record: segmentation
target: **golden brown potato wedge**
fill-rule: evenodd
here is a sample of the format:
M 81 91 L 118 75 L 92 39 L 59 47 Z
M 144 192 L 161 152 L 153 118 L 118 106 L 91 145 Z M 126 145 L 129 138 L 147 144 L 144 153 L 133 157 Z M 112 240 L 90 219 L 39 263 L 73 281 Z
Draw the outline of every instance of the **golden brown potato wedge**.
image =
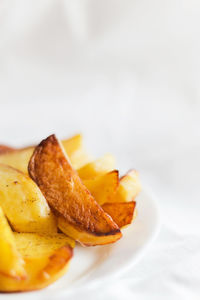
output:
M 15 231 L 22 232 L 30 232 L 49 233 L 53 233 L 57 231 L 56 220 L 47 203 L 46 200 L 38 187 L 28 176 L 17 170 L 11 167 L 1 164 L 0 165 L 0 204 L 2 207 L 4 212 Z
M 108 202 L 128 202 L 134 200 L 141 190 L 141 184 L 139 179 L 139 175 L 137 171 L 136 170 L 132 170 L 127 173 L 127 174 L 120 178 L 118 187 L 116 193 L 113 197 L 110 197 Z
M 119 228 L 107 214 L 103 210 L 98 204 L 85 186 L 84 186 L 77 173 L 70 164 L 62 149 L 61 145 L 58 141 L 54 134 L 45 139 L 37 146 L 29 163 L 29 173 L 32 179 L 37 183 L 52 209 L 58 214 L 58 225 L 65 234 L 84 244 L 91 245 L 107 244 L 108 243 L 114 242 L 122 236 Z
M 121 228 L 129 224 L 133 221 L 136 203 L 135 201 L 130 201 L 132 202 L 124 202 L 108 203 L 104 203 L 102 206 L 103 210 L 110 215 L 115 223 Z
M 115 161 L 114 157 L 110 154 L 107 154 L 102 157 L 83 166 L 82 168 L 78 169 L 78 173 L 81 179 L 83 180 L 92 179 L 98 176 L 102 175 L 106 173 L 114 170 L 115 166 Z
M 8 165 L 17 169 L 25 173 L 29 172 L 28 171 L 27 169 L 30 158 L 33 153 L 35 147 L 33 146 L 34 147 L 29 147 L 21 149 L 17 149 L 8 151 L 7 152 L 3 151 L 0 156 L 0 163 Z M 77 135 L 73 137 L 62 141 L 63 146 L 68 155 L 71 162 L 74 167 L 77 168 L 81 167 L 83 164 L 88 163 L 89 159 L 89 157 L 83 147 L 82 139 L 82 135 Z
M 101 205 L 104 203 L 109 202 L 109 198 L 113 199 L 117 189 L 119 181 L 119 177 L 118 173 L 120 173 L 116 170 L 115 170 L 108 173 L 98 176 L 93 179 L 83 180 L 84 185 L 85 185 L 94 197 L 97 202 Z
M 26 278 L 19 280 L 13 279 L 15 278 L 10 278 L 0 273 L 0 291 L 6 292 L 23 291 L 34 290 L 43 288 L 47 286 L 56 280 L 63 275 L 66 271 L 70 260 L 73 254 L 74 241 L 67 237 L 63 234 L 55 234 L 50 236 L 46 236 L 36 234 L 22 233 L 14 233 L 15 241 L 18 250 L 25 262 L 25 269 L 27 274 Z
M 1 207 L 0 208 L 0 274 L 3 276 L 13 278 L 17 280 L 24 279 L 26 278 L 26 272 L 24 268 L 24 261 L 22 257 L 18 251 L 16 246 L 14 237 L 10 227 L 8 223 Z

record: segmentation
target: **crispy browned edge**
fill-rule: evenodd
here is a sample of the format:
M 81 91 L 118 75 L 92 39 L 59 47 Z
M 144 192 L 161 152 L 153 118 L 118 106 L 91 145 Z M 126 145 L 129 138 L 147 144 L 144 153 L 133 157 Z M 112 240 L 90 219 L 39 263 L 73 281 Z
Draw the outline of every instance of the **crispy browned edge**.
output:
M 39 276 L 42 278 L 46 278 L 46 276 L 45 274 L 47 273 L 52 276 L 54 274 L 59 272 L 67 263 L 72 257 L 73 255 L 73 250 L 70 245 L 66 245 L 56 250 L 54 254 L 49 257 L 49 262 L 41 272 Z
M 107 213 L 112 217 L 114 221 L 120 228 L 125 226 L 131 224 L 131 223 L 133 219 L 134 213 L 136 206 L 136 202 L 134 201 L 130 201 L 132 202 L 122 202 L 104 203 L 102 206 L 103 210 Z M 123 216 L 123 219 L 120 218 L 120 216 Z M 122 214 L 119 213 L 122 212 Z
M 101 237 L 99 236 L 104 236 L 115 235 L 119 233 L 121 233 L 121 232 L 120 228 L 116 229 L 115 230 L 104 233 L 99 233 L 91 231 L 87 230 L 89 231 L 84 230 L 88 233 L 94 236 Z M 77 221 L 77 225 L 72 224 L 68 223 L 71 225 L 73 225 L 73 226 L 77 231 L 82 232 L 82 231 L 80 227 L 78 222 Z M 115 223 L 114 221 L 110 215 L 100 206 L 100 207 L 104 212 L 112 221 L 113 222 L 117 225 L 116 221 Z M 60 214 L 58 213 L 60 212 L 55 212 L 52 208 L 52 211 L 54 211 L 54 214 L 58 217 L 60 217 L 65 218 Z
M 55 134 L 53 134 L 44 139 L 43 139 L 37 147 L 36 146 L 29 162 L 28 169 L 29 174 L 30 176 L 36 183 L 37 185 L 37 180 L 35 176 L 34 167 L 34 162 L 36 154 L 41 151 L 42 147 L 50 142 L 49 141 L 49 140 L 53 141 L 51 142 L 57 145 L 58 143 L 60 146 L 60 143 L 57 138 Z M 116 223 L 115 223 L 110 215 L 104 211 L 100 205 L 96 202 L 99 207 L 99 209 L 103 211 L 110 219 L 111 222 L 115 224 L 117 228 L 114 230 L 110 231 L 106 233 L 99 233 L 91 231 L 84 231 L 92 235 L 97 236 L 104 236 L 115 235 L 119 233 L 121 233 L 122 234 L 120 229 Z M 75 227 L 75 229 L 81 232 L 80 224 L 77 221 L 77 225 L 71 224 L 71 225 Z M 57 211 L 51 207 L 51 208 L 55 215 L 59 216 L 60 215 L 61 217 L 61 214 Z M 66 155 L 63 151 L 63 154 L 66 158 Z M 77 174 L 78 174 L 76 170 L 74 170 Z M 87 190 L 89 194 L 91 193 Z
M 120 181 L 130 174 L 132 171 L 135 171 L 137 174 L 138 172 L 136 169 L 132 168 L 130 169 L 123 175 L 119 178 L 119 184 L 120 182 Z
M 62 270 L 62 269 L 70 260 L 73 256 L 73 248 L 69 245 L 65 245 L 55 251 L 49 258 L 49 260 L 46 266 L 42 269 L 38 275 L 38 280 L 41 279 L 42 283 L 43 284 L 39 287 L 36 285 L 38 287 L 29 289 L 25 288 L 24 290 L 18 289 L 20 290 L 8 291 L 0 291 L 0 294 L 10 294 L 18 292 L 23 293 L 29 291 L 31 291 L 40 290 L 44 288 L 45 281 L 49 280 L 48 279 L 46 275 L 46 274 L 50 274 L 48 275 L 52 276 Z M 53 267 L 57 266 L 57 268 L 53 268 Z M 53 283 L 52 281 L 50 284 Z M 52 271 L 53 269 L 53 273 Z

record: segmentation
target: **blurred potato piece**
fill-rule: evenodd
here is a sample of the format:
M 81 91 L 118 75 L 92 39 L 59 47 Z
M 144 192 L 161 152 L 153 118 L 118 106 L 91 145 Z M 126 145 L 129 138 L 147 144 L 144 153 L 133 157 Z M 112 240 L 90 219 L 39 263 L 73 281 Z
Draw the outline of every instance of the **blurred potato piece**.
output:
M 135 214 L 135 210 L 136 202 L 134 201 L 130 201 L 132 202 L 124 202 L 108 203 L 104 203 L 102 206 L 103 210 L 110 215 L 115 223 L 121 228 L 127 225 L 131 224 L 131 223 L 133 220 Z
M 17 169 L 25 173 L 27 173 L 28 172 L 27 167 L 28 167 L 28 163 L 33 153 L 35 147 L 33 146 L 34 147 L 29 147 L 20 149 L 16 149 L 7 151 L 4 151 L 0 152 L 0 163 L 2 163 L 8 165 Z M 79 135 L 76 135 L 71 138 L 62 141 L 63 145 L 64 148 L 69 157 L 69 158 L 74 166 L 78 168 L 89 161 L 89 157 L 83 147 L 82 137 L 79 133 Z
M 75 152 L 83 147 L 83 139 L 81 134 L 78 134 L 68 139 L 66 139 L 62 141 L 61 142 L 63 146 L 63 147 L 67 153 L 67 154 L 70 158 Z
M 15 242 L 15 238 L 14 238 L 13 234 L 1 207 L 0 208 L 0 276 L 3 276 L 13 278 L 19 280 L 26 277 L 26 272 L 24 268 L 24 261 L 21 256 L 17 249 Z
M 119 180 L 119 172 L 116 170 L 110 172 L 103 175 L 98 176 L 93 179 L 89 179 L 83 180 L 84 185 L 85 185 L 94 197 L 97 202 L 101 205 L 106 202 L 109 202 L 109 199 L 114 197 L 114 195 L 118 186 Z
M 67 154 L 73 167 L 76 169 L 77 169 L 88 163 L 91 159 L 91 158 L 86 151 L 84 146 L 83 143 L 83 138 L 81 134 L 78 134 L 69 139 L 63 140 L 62 140 L 61 144 L 62 142 L 63 147 Z
M 8 165 L 25 173 L 27 173 L 27 170 L 28 162 L 33 152 L 34 147 L 27 147 L 29 148 L 19 149 L 18 151 L 18 149 L 4 153 L 0 155 L 0 163 Z
M 127 174 L 120 178 L 118 187 L 116 193 L 112 198 L 110 197 L 108 202 L 128 202 L 133 200 L 138 195 L 141 190 L 141 184 L 139 179 L 139 175 L 137 171 L 136 170 L 132 170 L 127 173 Z
M 25 269 L 27 273 L 27 278 L 20 280 L 13 279 L 0 274 L 0 291 L 6 292 L 23 291 L 34 290 L 43 288 L 47 286 L 62 276 L 66 271 L 70 260 L 73 254 L 74 241 L 67 237 L 63 234 L 55 234 L 50 236 L 34 234 L 24 233 L 14 233 L 15 240 L 17 248 L 20 253 L 24 259 L 25 263 Z
M 22 232 L 28 232 L 51 233 L 56 232 L 57 228 L 55 218 L 48 205 L 45 199 L 37 185 L 26 175 L 19 171 L 11 167 L 1 164 L 0 165 L 0 204 L 11 225 L 15 231 Z
M 80 168 L 84 165 L 88 163 L 92 160 L 91 156 L 87 153 L 84 147 L 83 147 L 79 149 L 72 154 L 69 158 L 70 162 L 75 169 L 79 169 Z
M 16 149 L 10 147 L 6 145 L 0 145 L 0 155 L 14 150 Z
M 104 213 L 103 209 L 97 203 L 94 198 L 83 184 L 76 171 L 72 168 L 55 135 L 51 135 L 37 146 L 29 163 L 29 173 L 31 177 L 38 185 L 50 205 L 58 216 L 58 226 L 64 233 L 83 244 L 90 245 L 95 245 L 111 243 L 117 240 L 122 236 L 119 228 L 108 215 Z
M 96 178 L 94 177 L 99 176 L 114 170 L 115 166 L 115 161 L 114 157 L 110 154 L 105 154 L 104 156 L 83 166 L 82 168 L 78 169 L 78 173 L 80 177 L 82 180 L 91 179 Z

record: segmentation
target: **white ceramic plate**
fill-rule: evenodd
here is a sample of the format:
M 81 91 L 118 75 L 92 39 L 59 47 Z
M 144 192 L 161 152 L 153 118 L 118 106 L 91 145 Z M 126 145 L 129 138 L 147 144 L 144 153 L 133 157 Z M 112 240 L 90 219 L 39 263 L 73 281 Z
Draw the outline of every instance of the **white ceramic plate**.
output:
M 123 229 L 123 237 L 121 240 L 114 244 L 104 246 L 88 247 L 84 248 L 80 246 L 75 247 L 74 256 L 69 267 L 69 271 L 59 280 L 47 288 L 39 291 L 24 293 L 0 294 L 0 299 L 16 300 L 39 299 L 52 300 L 62 298 L 68 294 L 86 287 L 88 285 L 96 284 L 108 277 L 112 276 L 112 278 L 132 267 L 141 257 L 149 245 L 155 238 L 159 230 L 159 215 L 156 203 L 150 193 L 143 191 L 137 198 L 137 206 L 138 214 L 136 219 L 130 227 Z

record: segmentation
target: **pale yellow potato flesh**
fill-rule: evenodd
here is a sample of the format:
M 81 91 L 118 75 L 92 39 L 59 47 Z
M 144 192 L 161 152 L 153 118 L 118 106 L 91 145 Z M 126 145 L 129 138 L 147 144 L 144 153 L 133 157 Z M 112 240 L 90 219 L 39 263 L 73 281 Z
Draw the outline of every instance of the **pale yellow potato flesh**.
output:
M 34 149 L 33 147 L 28 147 L 30 148 L 26 148 L 19 150 L 14 150 L 0 155 L 0 162 L 1 164 L 5 164 L 17 169 L 25 173 L 27 173 L 27 171 L 28 161 L 29 161 Z
M 73 254 L 74 241 L 67 237 L 63 234 L 58 233 L 50 236 L 34 234 L 24 233 L 14 233 L 15 240 L 16 244 L 18 250 L 22 256 L 25 262 L 25 269 L 27 273 L 27 277 L 21 280 L 17 280 L 0 274 L 0 291 L 6 292 L 23 291 L 34 290 L 43 288 L 47 286 L 56 280 L 63 275 L 66 271 L 70 260 Z
M 127 173 L 127 174 L 120 178 L 118 187 L 115 194 L 111 197 L 109 198 L 108 202 L 128 202 L 133 201 L 140 192 L 141 190 L 141 185 L 138 172 L 136 170 L 132 170 Z
M 61 143 L 73 167 L 76 169 L 80 168 L 84 165 L 88 163 L 92 159 L 90 155 L 87 152 L 84 146 L 83 142 L 83 138 L 81 134 L 77 134 L 71 138 L 64 140 L 61 141 Z
M 118 172 L 119 171 L 115 170 L 108 173 L 98 176 L 93 179 L 89 179 L 83 180 L 84 185 L 85 185 L 94 197 L 97 202 L 101 205 L 107 202 L 114 197 L 114 193 L 115 194 L 118 187 L 119 179 Z
M 78 173 L 81 179 L 84 180 L 92 179 L 96 177 L 112 171 L 114 170 L 115 166 L 115 158 L 110 154 L 105 154 L 104 156 L 94 161 L 90 162 L 79 169 L 78 168 Z
M 83 145 L 82 136 L 80 134 L 73 136 L 74 137 L 62 141 L 62 143 L 63 147 L 67 154 L 74 168 L 79 168 L 90 161 L 91 159 L 87 153 L 86 152 Z M 29 147 L 21 149 L 10 150 L 9 152 L 3 152 L 0 156 L 0 163 L 8 165 L 21 171 L 25 173 L 28 173 L 27 166 L 28 168 L 28 163 L 32 155 L 35 148 L 34 145 L 33 147 Z
M 15 242 L 15 239 L 5 216 L 1 207 L 0 208 L 0 274 L 7 277 L 13 278 L 19 280 L 26 277 L 26 272 L 24 268 L 24 260 L 23 260 L 21 255 L 17 249 Z
M 48 205 L 42 193 L 38 187 L 28 176 L 17 170 L 5 165 L 0 164 L 0 205 L 14 230 L 20 232 L 54 233 L 57 232 L 57 228 L 55 218 Z

